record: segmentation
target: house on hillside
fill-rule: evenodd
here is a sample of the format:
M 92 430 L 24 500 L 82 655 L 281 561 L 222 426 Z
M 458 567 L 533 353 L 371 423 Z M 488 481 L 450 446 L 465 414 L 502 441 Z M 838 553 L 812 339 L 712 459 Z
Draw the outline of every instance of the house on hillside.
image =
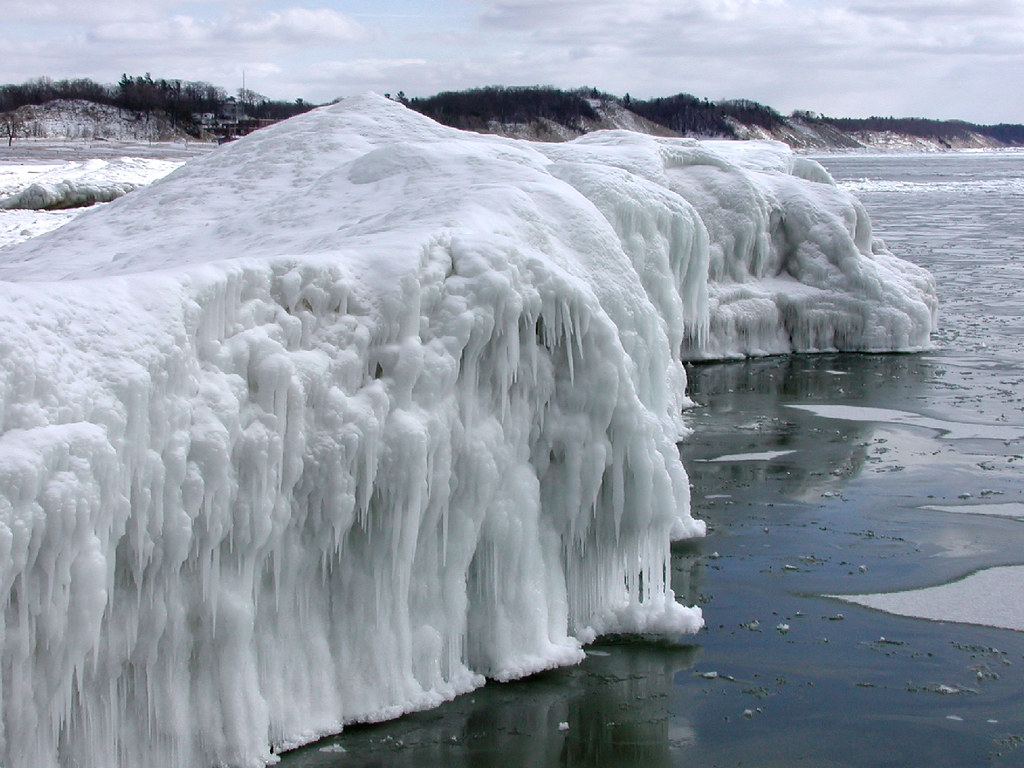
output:
M 250 117 L 245 113 L 243 105 L 234 97 L 228 97 L 218 113 L 199 113 L 193 114 L 193 118 L 203 131 L 217 138 L 218 142 L 223 143 L 247 134 L 280 121 L 276 119 L 258 118 Z

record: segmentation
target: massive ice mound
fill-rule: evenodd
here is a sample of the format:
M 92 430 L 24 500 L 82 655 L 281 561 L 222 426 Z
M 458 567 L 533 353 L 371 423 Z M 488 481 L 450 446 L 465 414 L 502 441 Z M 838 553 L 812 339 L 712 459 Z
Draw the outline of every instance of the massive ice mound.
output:
M 253 134 L 58 230 L 3 252 L 0 270 L 0 761 L 6 768 L 263 765 L 280 749 L 338 730 L 347 722 L 383 718 L 441 702 L 490 678 L 505 680 L 582 658 L 581 646 L 602 632 L 679 634 L 701 627 L 700 610 L 677 604 L 668 579 L 670 539 L 702 534 L 689 509 L 688 481 L 676 451 L 686 404 L 683 357 L 829 348 L 910 349 L 926 345 L 935 299 L 928 276 L 872 245 L 865 212 L 816 166 L 772 145 L 742 148 L 611 132 L 562 145 L 538 145 L 456 132 L 376 96 L 348 100 Z

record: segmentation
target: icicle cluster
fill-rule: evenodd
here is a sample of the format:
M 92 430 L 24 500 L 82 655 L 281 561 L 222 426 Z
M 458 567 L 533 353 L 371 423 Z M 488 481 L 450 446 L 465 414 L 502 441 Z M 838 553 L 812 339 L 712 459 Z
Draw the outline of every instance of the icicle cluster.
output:
M 5 768 L 263 765 L 279 750 L 369 720 L 430 706 L 480 685 L 485 675 L 502 681 L 582 659 L 581 646 L 603 632 L 641 632 L 675 636 L 701 627 L 700 610 L 678 605 L 668 584 L 669 541 L 704 532 L 690 516 L 688 482 L 676 450 L 686 398 L 681 353 L 720 344 L 710 275 L 728 270 L 722 223 L 708 224 L 709 209 L 680 195 L 687 164 L 748 181 L 755 176 L 692 143 L 615 134 L 548 147 L 457 133 L 378 97 L 360 97 L 257 133 L 64 228 L 5 252 L 0 287 L 0 762 Z M 906 317 L 905 306 L 874 302 L 875 318 Z M 722 214 L 762 246 L 769 225 L 746 233 L 744 219 Z M 911 314 L 930 300 L 907 290 Z

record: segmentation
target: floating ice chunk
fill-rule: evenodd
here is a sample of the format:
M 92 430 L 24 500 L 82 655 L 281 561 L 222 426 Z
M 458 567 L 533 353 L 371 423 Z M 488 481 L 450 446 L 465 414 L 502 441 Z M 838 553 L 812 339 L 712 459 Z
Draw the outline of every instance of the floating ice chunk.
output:
M 775 451 L 771 451 L 744 453 L 723 455 L 708 459 L 699 459 L 695 461 L 723 463 L 731 463 L 749 461 L 770 461 L 777 458 L 794 453 L 796 450 L 779 450 Z
M 1024 427 L 978 423 L 948 421 L 900 410 L 871 407 L 822 404 L 801 405 L 787 404 L 786 407 L 810 412 L 820 417 L 850 421 L 894 424 L 931 430 L 938 432 L 950 439 L 991 439 L 1008 441 L 1021 439 L 1024 435 Z M 965 494 L 960 498 L 969 498 L 971 494 Z
M 974 624 L 1009 629 L 1024 630 L 1024 607 L 1012 597 L 1024 591 L 1024 566 L 1004 566 L 979 571 L 952 583 L 926 588 L 900 592 L 859 595 L 835 595 L 839 599 L 899 615 L 926 619 Z
M 1018 502 L 1006 502 L 1006 503 L 946 505 L 924 505 L 921 509 L 960 514 L 974 514 L 1024 519 L 1024 503 Z

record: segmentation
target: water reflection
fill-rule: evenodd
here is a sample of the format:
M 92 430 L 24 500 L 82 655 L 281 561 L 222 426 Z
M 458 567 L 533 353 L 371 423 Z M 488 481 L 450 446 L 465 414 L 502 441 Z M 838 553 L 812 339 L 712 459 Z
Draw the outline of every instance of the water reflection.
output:
M 353 766 L 484 768 L 538 765 L 666 768 L 674 764 L 674 752 L 697 738 L 688 720 L 672 711 L 680 705 L 671 696 L 675 676 L 693 665 L 699 650 L 693 646 L 624 642 L 595 645 L 588 650 L 588 659 L 578 667 L 552 671 L 519 682 L 491 685 L 430 712 L 416 713 L 382 725 L 352 727 L 339 736 L 283 756 L 283 768 L 345 768 Z
M 918 407 L 922 390 L 934 376 L 934 362 L 927 357 L 912 355 L 833 355 L 777 357 L 725 363 L 698 364 L 688 367 L 691 397 L 698 405 L 687 415 L 694 434 L 679 447 L 691 479 L 696 504 L 727 489 L 733 492 L 773 480 L 783 496 L 803 502 L 839 493 L 845 484 L 867 471 L 900 471 L 917 457 L 932 459 L 934 444 L 929 438 L 915 447 L 915 436 L 905 429 L 893 431 L 882 423 L 822 418 L 814 412 L 791 407 L 795 405 L 844 404 L 887 409 Z
M 837 353 L 836 354 L 779 356 L 727 362 L 699 363 L 690 364 L 687 371 L 691 396 L 700 403 L 715 397 L 715 407 L 731 409 L 749 395 L 773 395 L 776 399 L 822 401 L 854 397 L 864 404 L 874 401 L 885 402 L 890 394 L 885 389 L 902 388 L 904 381 L 911 380 L 922 381 L 930 377 L 933 362 L 928 356 L 909 354 L 885 354 L 881 355 Z

